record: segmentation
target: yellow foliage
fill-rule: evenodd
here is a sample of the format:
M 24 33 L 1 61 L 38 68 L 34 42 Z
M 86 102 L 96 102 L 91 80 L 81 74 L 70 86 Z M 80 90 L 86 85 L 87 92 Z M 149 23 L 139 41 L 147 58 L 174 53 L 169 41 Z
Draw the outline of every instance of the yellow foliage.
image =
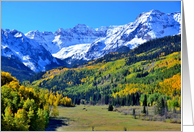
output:
M 164 56 L 165 56 L 165 52 L 164 52 L 160 54 L 159 57 Z
M 89 78 L 88 76 L 85 78 L 80 79 L 80 80 L 82 83 L 86 83 Z
M 177 96 L 180 97 L 181 95 L 181 74 L 179 73 L 175 75 L 171 78 L 163 80 L 165 81 L 159 83 L 160 88 L 159 91 L 159 92 L 167 95 L 173 97 Z
M 54 77 L 54 75 L 58 74 L 64 71 L 69 70 L 68 68 L 62 68 L 64 69 L 59 70 L 61 69 L 53 69 L 49 71 L 45 72 L 47 73 L 42 76 L 45 78 L 46 78 L 50 79 Z
M 11 82 L 11 81 L 15 82 L 19 82 L 16 78 L 12 77 L 10 73 L 6 72 L 1 72 L 1 86 L 2 86 Z
M 70 81 L 71 82 L 69 82 L 65 84 L 71 85 L 74 83 Z
M 175 65 L 176 64 L 180 64 L 181 62 L 181 61 L 174 59 L 176 58 L 172 58 L 167 60 L 162 61 L 159 65 L 156 66 L 160 67 L 158 68 L 165 67 L 169 68 Z
M 94 63 L 94 61 L 90 61 L 90 62 L 87 63 L 90 64 Z
M 142 93 L 144 91 L 140 90 L 143 88 L 144 90 L 146 87 L 146 85 L 142 84 L 126 84 L 125 87 L 125 89 L 118 92 L 112 94 L 112 95 L 114 98 L 118 96 L 117 95 L 120 97 L 125 96 L 129 94 L 132 95 L 130 94 L 138 92 Z M 123 87 L 123 85 L 119 84 L 118 87 Z
M 19 81 L 12 77 L 9 73 L 1 72 L 1 77 L 2 75 L 1 81 L 4 85 L 1 88 L 1 108 L 2 114 L 1 118 L 2 126 L 2 130 L 25 130 L 25 131 L 29 130 L 29 126 L 33 130 L 43 130 L 45 129 L 46 121 L 47 123 L 49 118 L 49 114 L 50 112 L 53 116 L 57 116 L 58 114 L 57 106 L 61 103 L 61 99 L 65 98 L 64 99 L 63 104 L 64 102 L 69 106 L 73 106 L 73 105 L 70 98 L 64 97 L 60 94 L 58 92 L 56 93 L 48 90 L 40 89 L 37 91 L 33 88 L 26 88 L 25 86 L 19 85 Z M 54 107 L 53 110 L 49 108 Z

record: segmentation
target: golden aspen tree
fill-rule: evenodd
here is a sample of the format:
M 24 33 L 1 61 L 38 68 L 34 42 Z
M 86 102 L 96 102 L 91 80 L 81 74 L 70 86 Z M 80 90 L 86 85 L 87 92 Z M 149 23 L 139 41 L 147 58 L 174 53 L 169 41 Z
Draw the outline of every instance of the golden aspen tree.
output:
M 2 130 L 6 130 L 10 131 L 13 130 L 14 123 L 13 120 L 13 114 L 10 107 L 6 107 L 5 109 L 5 113 L 3 116 L 2 114 L 3 120 L 1 120 L 3 124 L 2 125 Z
M 30 121 L 26 115 L 28 114 L 26 113 L 25 109 L 18 109 L 17 113 L 15 113 L 14 120 L 15 125 L 17 130 L 20 130 L 27 131 L 29 127 L 28 123 L 30 122 Z

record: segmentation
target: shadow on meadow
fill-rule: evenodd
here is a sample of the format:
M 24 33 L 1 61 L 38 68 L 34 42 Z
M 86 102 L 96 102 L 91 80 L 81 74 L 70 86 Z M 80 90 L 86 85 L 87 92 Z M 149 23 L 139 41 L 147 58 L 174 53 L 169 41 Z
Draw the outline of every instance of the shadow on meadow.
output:
M 49 119 L 49 124 L 45 130 L 46 131 L 56 131 L 57 128 L 64 126 L 68 126 L 70 119 L 71 118 L 64 117 L 60 117 L 54 118 L 55 117 Z

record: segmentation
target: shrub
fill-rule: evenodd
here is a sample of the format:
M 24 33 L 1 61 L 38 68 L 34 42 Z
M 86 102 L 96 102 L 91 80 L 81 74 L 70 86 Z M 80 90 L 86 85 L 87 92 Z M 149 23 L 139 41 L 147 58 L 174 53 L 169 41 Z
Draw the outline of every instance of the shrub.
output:
M 153 121 L 157 121 L 157 116 L 153 116 Z
M 145 117 L 145 120 L 148 121 L 151 119 L 149 117 Z
M 111 104 L 109 104 L 108 111 L 113 111 L 113 105 Z
M 94 131 L 94 126 L 92 126 L 92 131 Z
M 177 123 L 177 119 L 173 119 L 172 118 L 171 123 Z
M 172 121 L 169 119 L 165 119 L 164 122 L 170 123 Z

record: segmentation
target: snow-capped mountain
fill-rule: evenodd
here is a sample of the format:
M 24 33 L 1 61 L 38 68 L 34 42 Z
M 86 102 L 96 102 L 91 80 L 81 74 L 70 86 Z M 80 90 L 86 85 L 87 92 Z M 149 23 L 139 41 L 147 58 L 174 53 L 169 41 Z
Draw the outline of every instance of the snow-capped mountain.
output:
M 77 24 L 74 28 L 66 29 L 60 28 L 55 32 L 54 33 L 50 32 L 40 32 L 36 30 L 37 31 L 31 31 L 25 34 L 27 38 L 33 39 L 38 42 L 43 46 L 50 52 L 53 54 L 56 54 L 65 47 L 66 48 L 73 45 L 82 44 L 91 43 L 96 39 L 101 37 L 105 37 L 105 32 L 100 30 L 98 31 L 97 31 L 94 29 L 85 25 L 86 24 Z M 60 58 L 64 58 L 64 56 L 62 57 L 58 57 Z
M 47 49 L 53 56 L 57 58 L 64 59 L 71 57 L 74 59 L 80 59 L 89 60 L 98 58 L 103 56 L 108 53 L 115 51 L 122 46 L 127 46 L 132 49 L 143 43 L 152 39 L 171 35 L 175 35 L 181 33 L 181 13 L 177 12 L 168 14 L 163 13 L 157 10 L 151 10 L 151 11 L 144 13 L 139 14 L 139 15 L 134 22 L 129 23 L 125 25 L 104 27 L 100 27 L 96 29 L 94 29 L 83 24 L 77 24 L 74 28 L 66 29 L 61 28 L 57 30 L 57 31 L 53 33 L 49 32 L 43 32 L 33 31 L 29 32 L 25 35 L 31 39 L 34 39 Z
M 152 10 L 150 11 L 145 13 L 141 13 L 136 19 L 134 22 L 129 23 L 125 25 L 112 27 L 108 28 L 106 32 L 106 37 L 95 40 L 91 45 L 89 49 L 85 54 L 85 58 L 90 59 L 95 59 L 103 56 L 108 53 L 113 52 L 115 52 L 119 47 L 123 46 L 127 46 L 131 49 L 136 48 L 138 45 L 155 38 L 160 38 L 166 36 L 180 34 L 181 32 L 181 13 L 179 12 L 168 14 L 163 13 L 157 10 Z
M 32 39 L 27 38 L 24 34 L 16 30 L 5 30 L 1 29 L 1 56 L 3 56 L 15 59 L 21 61 L 25 66 L 29 67 L 32 71 L 37 72 L 46 70 L 46 66 L 52 63 L 53 64 L 54 62 L 57 66 L 59 64 L 55 58 L 41 45 L 39 43 Z
M 57 63 L 56 59 L 54 57 L 61 59 L 66 59 L 66 62 L 70 64 L 78 60 L 87 60 L 96 59 L 116 50 L 123 46 L 127 46 L 131 49 L 136 48 L 138 45 L 155 38 L 160 38 L 166 36 L 180 34 L 181 32 L 181 12 L 169 13 L 170 14 L 163 13 L 157 10 L 151 10 L 151 11 L 139 14 L 135 21 L 124 25 L 104 27 L 104 26 L 94 29 L 84 24 L 79 24 L 72 28 L 66 29 L 61 28 L 54 32 L 47 32 L 31 31 L 25 34 L 22 33 L 15 30 L 1 30 L 2 34 L 1 39 L 1 56 L 10 56 L 18 58 L 27 66 L 31 68 L 34 71 L 38 71 L 45 70 L 45 66 L 52 62 Z

